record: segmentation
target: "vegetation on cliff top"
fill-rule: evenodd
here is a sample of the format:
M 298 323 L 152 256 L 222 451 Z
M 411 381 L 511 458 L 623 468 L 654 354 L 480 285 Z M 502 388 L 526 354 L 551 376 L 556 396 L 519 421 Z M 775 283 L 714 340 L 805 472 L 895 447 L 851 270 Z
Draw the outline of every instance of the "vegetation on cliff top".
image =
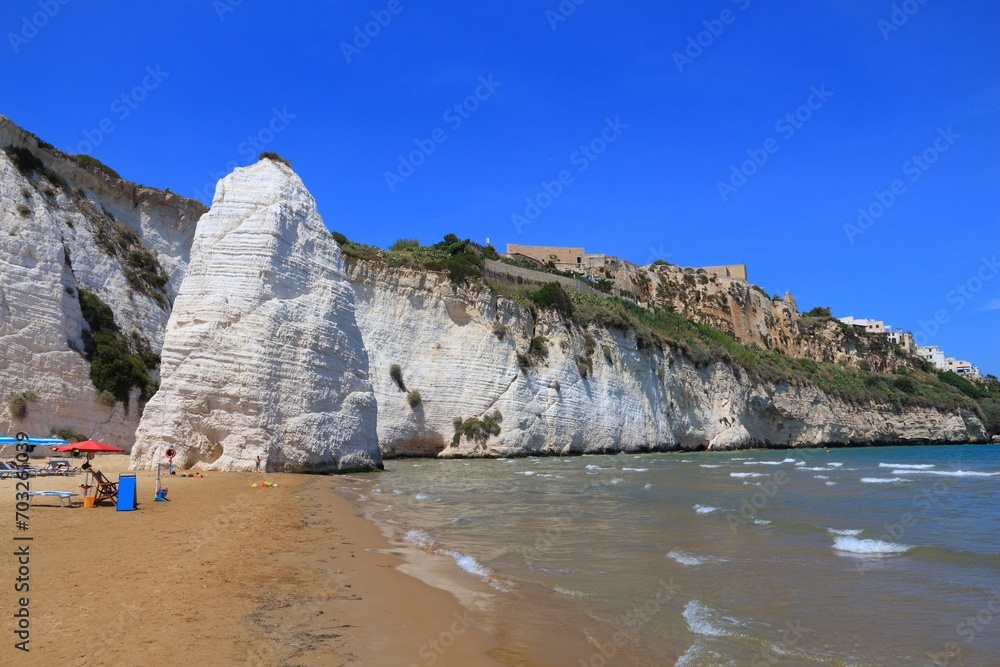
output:
M 109 176 L 118 180 L 124 180 L 117 172 L 96 158 L 92 156 L 84 154 L 77 154 L 69 157 L 80 166 L 84 168 L 93 168 Z
M 469 239 L 462 240 L 453 234 L 446 234 L 441 242 L 428 246 L 421 246 L 418 239 L 399 239 L 391 245 L 388 252 L 374 246 L 355 243 L 348 240 L 342 233 L 331 232 L 345 256 L 358 259 L 386 261 L 390 266 L 406 266 L 434 271 L 447 272 L 451 282 L 456 285 L 462 285 L 481 278 L 484 260 L 499 257 L 495 249 L 490 246 L 478 246 Z
M 281 156 L 277 153 L 273 152 L 261 152 L 258 157 L 258 161 L 265 159 L 268 159 L 285 164 L 287 166 L 291 167 L 291 164 L 289 160 Z

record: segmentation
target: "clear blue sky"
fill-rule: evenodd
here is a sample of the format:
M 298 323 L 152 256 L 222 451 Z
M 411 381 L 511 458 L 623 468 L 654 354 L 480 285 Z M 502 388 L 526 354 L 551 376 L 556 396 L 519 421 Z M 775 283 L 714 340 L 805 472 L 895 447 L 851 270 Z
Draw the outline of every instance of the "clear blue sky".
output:
M 830 305 L 836 314 L 880 318 L 1000 374 L 1000 225 L 1000 39 L 1000 4 L 992 0 L 898 1 L 913 13 L 893 15 L 893 3 L 852 0 L 779 4 L 742 0 L 672 3 L 587 0 L 581 4 L 546 0 L 491 3 L 446 2 L 201 0 L 147 3 L 70 0 L 7 0 L 0 15 L 4 85 L 0 112 L 65 150 L 87 150 L 129 179 L 208 200 L 219 175 L 254 160 L 261 144 L 288 157 L 316 198 L 327 225 L 359 241 L 385 246 L 400 236 L 433 243 L 448 231 L 483 242 L 575 245 L 644 263 L 660 257 L 683 266 L 746 262 L 752 280 L 773 293 L 793 292 L 801 309 Z M 398 163 L 424 145 L 412 174 Z M 858 225 L 859 206 L 874 214 Z

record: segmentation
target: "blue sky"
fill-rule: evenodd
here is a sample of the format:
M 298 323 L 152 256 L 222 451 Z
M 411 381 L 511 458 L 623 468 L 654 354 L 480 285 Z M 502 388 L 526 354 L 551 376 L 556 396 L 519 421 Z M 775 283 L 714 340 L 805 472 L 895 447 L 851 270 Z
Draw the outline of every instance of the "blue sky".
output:
M 482 241 L 582 246 L 644 264 L 658 258 L 688 266 L 746 262 L 751 280 L 772 293 L 793 292 L 801 309 L 830 305 L 836 314 L 880 319 L 1000 374 L 1000 198 L 1000 39 L 1000 4 L 990 0 L 942 0 L 803 2 L 779 6 L 754 0 L 718 0 L 687 3 L 531 0 L 487 4 L 453 2 L 197 0 L 146 3 L 70 0 L 7 0 L 0 14 L 0 59 L 6 79 L 0 112 L 63 149 L 92 154 L 133 180 L 209 201 L 216 180 L 234 167 L 252 162 L 262 147 L 288 157 L 317 200 L 327 225 L 358 241 L 385 246 L 401 236 L 432 243 L 448 232 Z

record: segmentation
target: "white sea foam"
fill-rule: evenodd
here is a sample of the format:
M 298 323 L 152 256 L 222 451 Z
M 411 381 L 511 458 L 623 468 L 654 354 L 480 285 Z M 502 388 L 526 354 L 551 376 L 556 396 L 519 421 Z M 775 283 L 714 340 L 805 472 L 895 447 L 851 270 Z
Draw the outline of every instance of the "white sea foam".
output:
M 784 459 L 783 459 L 782 463 L 796 463 L 797 461 L 796 459 L 792 458 L 786 458 Z
M 828 462 L 827 464 L 828 466 L 839 467 L 843 465 L 843 463 L 841 462 Z
M 613 478 L 610 482 L 611 484 L 616 485 L 621 483 L 624 481 L 623 478 Z
M 879 467 L 885 468 L 902 469 L 912 469 L 916 470 L 927 469 L 937 467 L 933 464 L 905 464 L 885 463 L 879 463 Z
M 806 461 L 796 461 L 794 465 L 797 466 L 805 466 Z
M 424 548 L 430 547 L 434 544 L 434 540 L 425 532 L 415 529 L 410 529 L 404 537 L 404 541 L 415 545 Z
M 697 600 L 692 600 L 686 604 L 683 614 L 683 616 L 691 632 L 700 635 L 718 637 L 727 635 L 728 633 L 719 627 L 713 617 L 712 610 Z
M 903 553 L 914 547 L 910 545 L 899 544 L 873 539 L 861 539 L 851 536 L 843 536 L 835 539 L 833 547 L 836 551 L 867 555 L 876 555 L 896 553 Z
M 705 506 L 698 504 L 692 507 L 700 514 L 705 514 L 714 512 L 718 510 L 718 508 L 710 506 Z
M 859 480 L 863 483 L 886 483 L 905 482 L 912 481 L 899 477 L 883 478 L 871 477 L 864 477 Z
M 402 495 L 404 492 L 402 490 L 396 489 L 394 489 L 393 488 L 392 493 L 398 495 Z
M 964 471 L 966 470 L 950 471 L 920 470 L 909 469 L 893 469 L 890 474 L 896 475 L 917 474 L 958 477 L 991 477 L 1000 476 L 1000 473 L 995 473 L 976 471 Z
M 820 472 L 820 471 L 825 472 L 831 471 L 829 470 L 831 469 L 824 467 L 802 467 L 804 468 L 800 468 L 800 470 Z
M 584 597 L 587 595 L 582 592 L 557 586 L 553 588 L 558 594 L 574 597 Z
M 422 467 L 422 464 L 413 464 L 413 467 Z
M 748 460 L 744 457 L 739 457 L 735 458 L 731 458 L 730 461 L 743 461 Z
M 668 557 L 682 565 L 691 566 L 696 566 L 711 563 L 716 563 L 725 562 L 725 559 L 708 556 L 703 556 L 699 557 L 680 550 L 674 549 L 667 554 Z
M 764 477 L 768 475 L 762 473 L 744 472 L 732 472 L 729 476 L 736 478 L 759 477 Z
M 852 537 L 860 534 L 863 531 L 860 529 L 840 529 L 828 528 L 828 532 L 835 535 Z
M 829 486 L 836 485 L 836 482 L 831 481 L 827 481 L 826 483 L 825 481 L 825 485 Z
M 606 470 L 608 469 L 595 465 L 589 464 L 585 466 L 587 470 Z
M 700 467 L 707 468 L 717 468 L 722 467 L 721 465 L 713 464 L 700 464 Z
M 775 461 L 744 461 L 742 465 L 781 465 L 783 462 Z
M 701 642 L 696 642 L 685 651 L 678 659 L 675 664 L 675 667 L 691 667 L 696 664 L 694 661 L 701 656 Z
M 534 471 L 522 471 L 520 472 L 513 473 L 516 474 L 527 476 L 532 476 L 536 474 Z
M 652 484 L 648 483 L 643 487 L 646 489 L 648 489 L 652 487 Z
M 472 556 L 464 555 L 456 551 L 445 551 L 443 553 L 453 558 L 458 566 L 465 571 L 479 576 L 485 578 L 489 578 L 491 572 L 477 561 Z
M 624 467 L 623 466 L 622 471 L 624 471 L 645 472 L 649 470 L 649 468 L 640 468 L 628 467 Z
M 754 519 L 754 523 L 757 525 L 770 525 L 773 521 L 760 519 L 758 518 L 759 519 Z
M 430 498 L 431 497 L 426 494 L 422 493 L 418 493 L 414 496 L 416 500 L 425 500 Z
M 829 479 L 829 476 L 823 475 L 815 475 L 814 478 L 817 479 L 822 479 L 824 480 Z

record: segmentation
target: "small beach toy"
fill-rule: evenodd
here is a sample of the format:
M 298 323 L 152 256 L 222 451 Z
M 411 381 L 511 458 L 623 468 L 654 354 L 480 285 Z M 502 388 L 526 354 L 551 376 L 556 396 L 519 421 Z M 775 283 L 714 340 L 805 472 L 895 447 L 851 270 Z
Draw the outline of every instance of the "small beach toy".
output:
M 257 484 L 255 482 L 253 485 L 252 483 L 252 488 L 257 488 Z

